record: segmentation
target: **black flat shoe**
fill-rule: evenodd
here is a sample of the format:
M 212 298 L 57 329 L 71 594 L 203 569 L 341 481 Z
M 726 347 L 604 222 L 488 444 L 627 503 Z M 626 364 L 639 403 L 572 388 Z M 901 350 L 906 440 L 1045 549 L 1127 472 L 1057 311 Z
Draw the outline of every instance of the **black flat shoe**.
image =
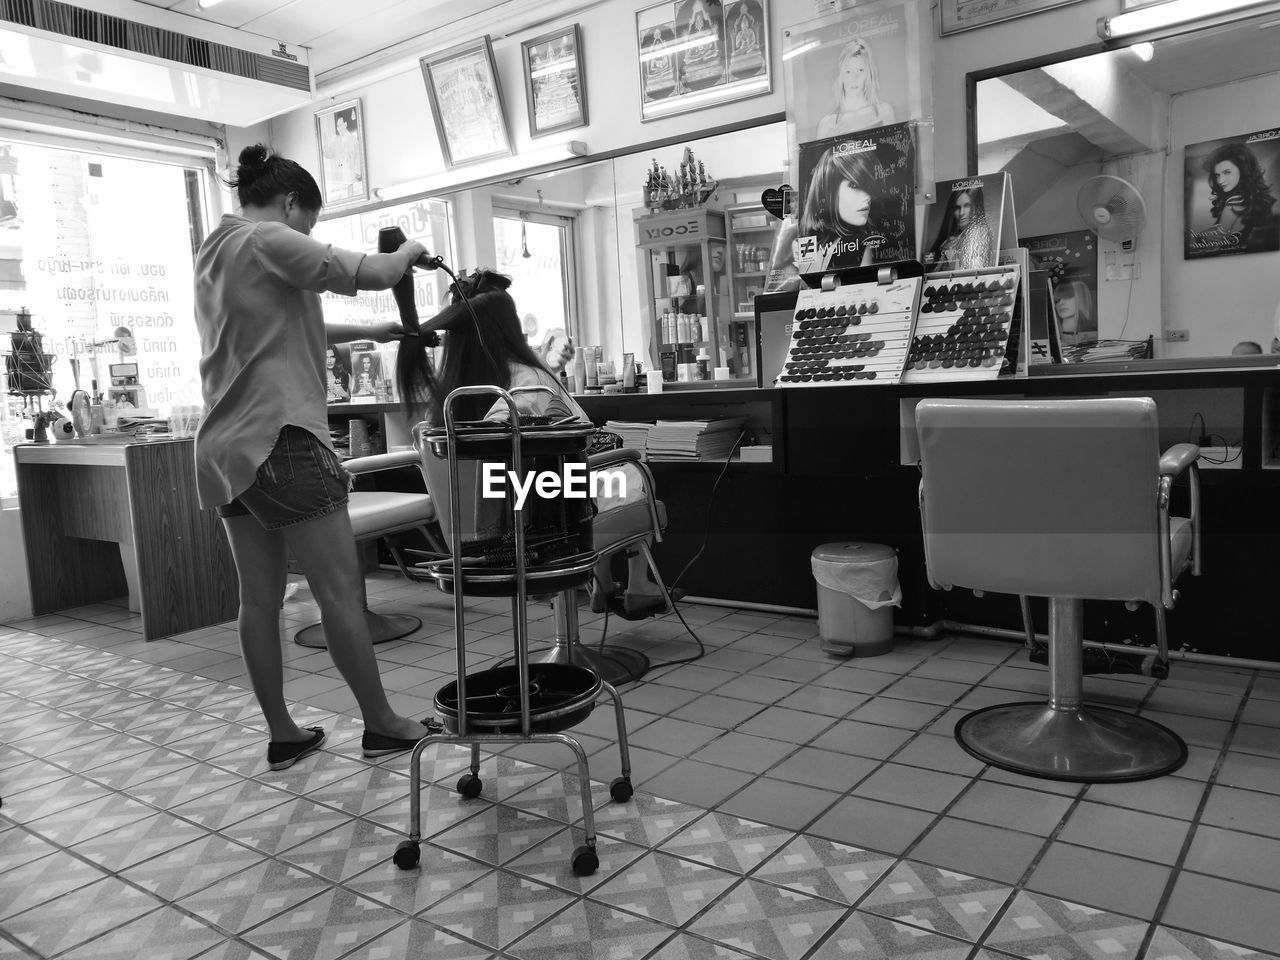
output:
M 325 741 L 326 735 L 322 727 L 305 728 L 313 734 L 309 739 L 297 742 L 269 742 L 267 758 L 270 770 L 277 771 L 288 769 L 300 759 L 319 749 Z
M 423 736 L 412 738 L 398 738 L 367 731 L 362 734 L 362 754 L 367 760 L 411 749 L 424 737 L 443 731 L 443 726 L 437 718 L 432 717 L 421 721 L 424 728 Z

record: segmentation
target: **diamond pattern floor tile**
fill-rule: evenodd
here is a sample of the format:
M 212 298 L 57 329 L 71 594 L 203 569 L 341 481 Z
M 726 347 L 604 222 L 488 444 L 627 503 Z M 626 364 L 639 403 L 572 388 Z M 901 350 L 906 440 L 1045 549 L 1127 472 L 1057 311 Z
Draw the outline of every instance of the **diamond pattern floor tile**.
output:
M 571 903 L 575 897 L 564 891 L 505 871 L 497 870 L 440 902 L 430 912 L 431 921 L 463 937 L 494 947 L 504 947 Z
M 748 955 L 719 943 L 684 933 L 678 933 L 646 958 L 646 960 L 751 960 Z
M 791 831 L 726 814 L 710 813 L 694 821 L 662 843 L 660 847 L 664 852 L 739 873 L 748 873 L 790 840 L 794 835 Z
M 288 864 L 272 861 L 268 861 L 226 878 L 198 892 L 180 899 L 176 905 L 195 914 L 229 933 L 237 933 L 256 925 L 329 888 L 331 884 Z
M 223 835 L 268 855 L 276 855 L 308 841 L 323 833 L 350 822 L 350 815 L 302 798 L 295 798 L 220 830 Z
M 505 864 L 506 869 L 524 876 L 577 893 L 584 893 L 600 885 L 646 853 L 645 848 L 602 834 L 597 834 L 596 845 L 599 867 L 595 873 L 585 877 L 577 875 L 572 868 L 571 858 L 583 837 L 577 830 L 565 829 Z
M 758 954 L 771 960 L 798 960 L 841 919 L 845 908 L 803 894 L 746 878 L 715 903 L 689 926 L 689 930 L 734 948 Z
M 233 874 L 263 862 L 261 854 L 214 834 L 208 835 L 123 871 L 122 877 L 155 894 L 171 901 L 209 886 Z
M 1197 934 L 1158 925 L 1142 960 L 1247 960 L 1275 960 L 1274 956 L 1201 936 Z
M 735 874 L 659 852 L 651 852 L 619 871 L 606 882 L 595 888 L 590 895 L 594 900 L 674 926 L 681 926 L 713 902 L 738 880 Z
M 306 957 L 312 960 L 335 960 L 385 932 L 403 918 L 398 912 L 340 887 L 334 887 L 277 915 L 263 924 L 243 933 L 244 939 L 274 956 L 287 960 L 291 957 Z
M 1037 894 L 1022 891 L 1016 895 L 999 923 L 986 937 L 984 945 L 1012 955 L 1028 958 L 1050 957 L 1054 960 L 1135 960 L 1150 923 Z
M 973 948 L 971 944 L 946 937 L 919 927 L 896 923 L 873 914 L 854 911 L 833 930 L 831 936 L 807 960 L 923 960 L 964 960 Z
M 1013 889 L 988 880 L 972 877 L 926 864 L 903 861 L 880 880 L 860 905 L 860 909 L 897 921 L 976 943 L 1009 897 Z
M 153 809 L 128 797 L 116 794 L 107 795 L 28 823 L 29 829 L 63 846 L 70 846 L 80 841 L 149 817 L 154 813 Z
M 816 837 L 800 835 L 784 846 L 753 873 L 753 877 L 807 894 L 851 905 L 857 903 L 866 893 L 897 861 L 879 853 Z
M 172 813 L 211 829 L 221 829 L 281 805 L 292 799 L 292 795 L 276 788 L 250 780 L 237 780 L 233 784 L 201 797 L 173 807 Z
M 454 792 L 435 785 L 428 785 L 420 793 L 420 815 L 419 832 L 422 839 L 429 839 L 481 813 L 492 805 L 482 799 L 463 800 Z M 399 800 L 367 813 L 363 817 L 407 836 L 410 828 L 410 802 L 407 787 Z
M 350 819 L 347 823 L 296 846 L 281 854 L 279 858 L 334 881 L 342 881 L 372 868 L 390 859 L 402 836 L 368 820 Z
M 74 852 L 112 871 L 120 871 L 208 835 L 203 829 L 166 813 L 158 814 L 85 840 L 74 847 Z
M 50 854 L 5 871 L 0 877 L 0 921 L 29 909 L 49 902 L 72 891 L 103 879 L 104 875 L 101 871 L 61 851 L 55 851 Z
M 402 773 L 384 768 L 366 766 L 352 775 L 328 784 L 310 793 L 309 799 L 334 807 L 352 815 L 361 815 L 408 797 L 410 779 Z
M 583 813 L 579 777 L 575 774 L 555 770 L 552 776 L 540 780 L 504 800 L 505 804 L 533 814 L 566 823 L 577 824 L 583 819 Z M 591 802 L 593 811 L 613 802 L 609 792 L 609 785 L 593 779 L 590 783 Z
M 34 908 L 6 919 L 4 923 L 7 933 L 46 956 L 52 956 L 125 924 L 160 907 L 160 901 L 113 877 L 106 877 Z
M 46 856 L 57 849 L 42 837 L 0 821 L 4 827 L 0 832 L 0 889 L 4 886 L 6 877 L 10 871 Z
M 432 843 L 496 866 L 507 862 L 563 829 L 562 824 L 501 804 L 489 804 L 482 812 L 433 837 Z
M 420 864 L 416 870 L 401 870 L 388 860 L 346 881 L 345 886 L 369 898 L 392 907 L 406 914 L 418 914 L 490 872 L 491 866 L 442 848 L 427 844 L 420 847 Z
M 223 942 L 224 936 L 199 920 L 171 907 L 167 906 L 151 912 L 102 936 L 61 955 L 59 960 L 137 960 L 144 957 L 148 960 L 189 960 L 202 952 Z
M 698 807 L 638 792 L 625 804 L 611 804 L 602 807 L 595 812 L 595 825 L 597 832 L 604 833 L 632 842 L 648 846 L 657 845 L 704 812 Z
M 610 960 L 640 960 L 670 935 L 670 929 L 656 922 L 585 900 L 579 901 L 506 949 L 506 953 L 521 960 L 595 960 L 606 957 Z
M 362 960 L 402 960 L 406 958 L 429 958 L 433 960 L 489 960 L 493 955 L 491 948 L 466 942 L 429 923 L 411 920 L 373 939 L 362 948 L 359 955 Z

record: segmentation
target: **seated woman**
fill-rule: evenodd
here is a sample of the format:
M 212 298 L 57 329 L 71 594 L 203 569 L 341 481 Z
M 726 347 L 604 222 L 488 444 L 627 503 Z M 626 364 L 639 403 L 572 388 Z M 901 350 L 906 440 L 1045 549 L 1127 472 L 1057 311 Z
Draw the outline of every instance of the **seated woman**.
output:
M 514 396 L 519 415 L 591 421 L 527 341 L 513 298 L 507 291 L 511 278 L 483 269 L 470 276 L 463 275 L 451 288 L 453 303 L 421 326 L 422 332 L 444 331 L 440 369 L 436 372 L 425 350 L 410 382 L 401 382 L 402 395 L 409 399 L 411 410 L 418 411 L 431 423 L 441 423 L 444 399 L 457 387 L 472 385 L 494 385 L 509 391 L 520 387 L 542 387 L 546 389 Z M 667 601 L 660 587 L 650 579 L 644 557 L 636 550 L 628 558 L 628 581 L 622 598 L 616 598 L 610 569 L 611 557 L 603 556 L 596 567 L 597 597 L 593 607 L 608 607 L 629 620 L 665 610 Z M 595 533 L 608 530 L 611 539 L 620 533 L 610 519 L 611 512 L 625 517 L 634 511 L 622 511 L 629 504 L 643 501 L 645 493 L 629 484 L 625 495 L 602 497 L 596 501 Z M 484 396 L 466 396 L 454 402 L 455 417 L 460 420 L 505 420 L 510 416 L 504 400 L 495 402 Z

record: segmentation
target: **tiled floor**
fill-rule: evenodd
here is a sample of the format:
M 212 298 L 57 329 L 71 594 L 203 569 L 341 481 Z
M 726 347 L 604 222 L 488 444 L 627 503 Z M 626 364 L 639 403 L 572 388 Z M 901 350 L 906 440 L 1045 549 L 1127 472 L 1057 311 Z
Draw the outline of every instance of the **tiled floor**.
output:
M 302 719 L 328 728 L 327 749 L 280 774 L 267 771 L 261 718 L 245 684 L 234 631 L 224 626 L 145 644 L 130 613 L 107 604 L 0 628 L 0 958 L 376 958 L 633 960 L 897 958 L 940 960 L 1223 960 L 1280 953 L 1280 677 L 1175 665 L 1172 679 L 1087 678 L 1089 696 L 1161 719 L 1190 743 L 1190 760 L 1177 775 L 1139 784 L 1082 786 L 1023 778 L 983 766 L 956 747 L 950 730 L 968 708 L 1045 695 L 1046 675 L 1016 645 L 964 638 L 901 640 L 887 656 L 848 662 L 824 656 L 812 621 L 708 607 L 684 608 L 708 651 L 698 663 L 654 668 L 641 683 L 624 686 L 637 796 L 627 805 L 611 804 L 605 785 L 620 769 L 610 710 L 597 710 L 574 731 L 590 754 L 601 867 L 594 877 L 575 878 L 568 865 L 582 815 L 570 752 L 559 745 L 518 745 L 484 761 L 482 798 L 464 802 L 451 790 L 467 751 L 445 745 L 426 754 L 422 869 L 401 873 L 389 860 L 408 818 L 407 756 L 364 762 L 351 698 L 325 653 L 286 644 L 288 691 Z M 451 601 L 429 589 L 380 575 L 369 582 L 375 608 L 423 614 L 423 631 L 377 650 L 397 707 L 421 715 L 454 669 Z M 655 660 L 683 657 L 696 650 L 676 619 L 610 626 L 610 640 L 645 650 Z M 471 669 L 510 651 L 506 601 L 469 602 Z M 314 614 L 301 598 L 284 609 L 288 631 Z M 548 609 L 531 607 L 534 636 L 549 634 Z M 600 621 L 584 613 L 584 638 L 599 639 Z

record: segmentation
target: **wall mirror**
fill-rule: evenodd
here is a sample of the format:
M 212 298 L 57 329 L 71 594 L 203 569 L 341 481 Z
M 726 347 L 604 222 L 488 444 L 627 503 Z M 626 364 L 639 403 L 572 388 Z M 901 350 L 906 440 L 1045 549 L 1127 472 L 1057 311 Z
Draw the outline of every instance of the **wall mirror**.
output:
M 1052 62 L 1023 63 L 970 75 L 973 109 L 970 117 L 971 173 L 1010 172 L 1020 240 L 1037 254 L 1055 286 L 1053 297 L 1066 344 L 1078 346 L 1078 360 L 1115 358 L 1116 341 L 1151 341 L 1154 363 L 1169 366 L 1272 364 L 1280 361 L 1280 316 L 1280 72 L 1280 16 L 1272 13 L 1225 26 L 1196 30 L 1102 52 L 1074 52 Z
M 655 161 L 674 173 L 687 145 L 721 186 L 711 203 L 724 207 L 761 193 L 760 183 L 777 186 L 786 162 L 787 142 L 784 122 L 775 121 L 710 136 L 686 139 L 536 175 L 511 175 L 484 185 L 407 201 L 385 209 L 445 202 L 456 243 L 451 262 L 455 269 L 489 266 L 513 276 L 512 291 L 532 344 L 556 350 L 561 338 L 570 334 L 579 346 L 600 346 L 604 357 L 618 361 L 626 351 L 655 367 L 658 357 L 650 336 L 651 324 L 641 308 L 644 300 L 637 260 L 634 215 L 644 211 L 645 175 Z M 316 233 L 338 243 L 343 224 L 336 220 L 322 222 Z M 420 312 L 432 312 L 429 294 L 420 298 Z M 364 215 L 364 220 L 377 221 L 379 210 Z M 437 240 L 433 249 L 445 249 Z

